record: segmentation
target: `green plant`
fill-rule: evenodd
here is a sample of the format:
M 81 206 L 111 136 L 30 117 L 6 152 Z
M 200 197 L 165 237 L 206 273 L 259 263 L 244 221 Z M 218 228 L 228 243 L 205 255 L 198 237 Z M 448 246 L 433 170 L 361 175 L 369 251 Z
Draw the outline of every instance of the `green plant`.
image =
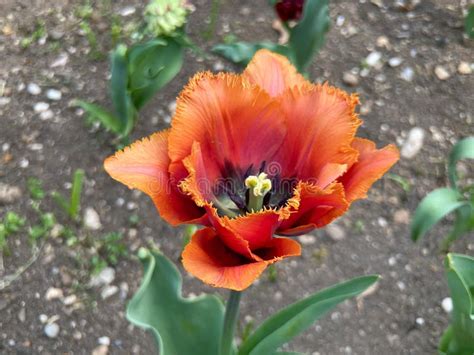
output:
M 471 39 L 474 39 L 474 5 L 471 5 L 469 9 L 465 18 L 465 22 L 464 26 L 466 35 Z
M 453 304 L 453 310 L 451 316 L 451 324 L 444 333 L 439 344 L 439 353 L 449 355 L 469 355 L 474 354 L 474 258 L 465 255 L 457 254 L 448 254 L 445 261 L 446 274 Z
M 115 265 L 119 262 L 120 258 L 127 257 L 128 255 L 128 251 L 126 245 L 122 241 L 123 237 L 122 234 L 115 232 L 111 232 L 100 238 L 94 239 L 93 243 L 96 253 L 91 257 L 90 262 L 90 268 L 92 274 L 96 274 L 109 265 Z
M 47 234 L 53 227 L 56 222 L 55 216 L 51 213 L 44 213 L 40 215 L 40 223 L 32 226 L 29 229 L 28 234 L 31 242 L 34 243 L 40 239 L 44 238 Z
M 295 26 L 291 27 L 287 22 L 283 22 L 289 33 L 289 40 L 287 45 L 281 45 L 266 41 L 257 43 L 238 42 L 227 44 L 220 44 L 214 47 L 213 51 L 233 62 L 245 66 L 259 49 L 265 48 L 277 53 L 285 55 L 293 63 L 300 73 L 306 74 L 312 59 L 325 42 L 325 35 L 329 28 L 330 21 L 329 14 L 328 0 L 306 0 L 304 6 L 302 16 Z
M 151 100 L 154 95 L 174 78 L 180 71 L 183 63 L 184 53 L 184 48 L 194 46 L 184 32 L 187 11 L 180 0 L 152 0 L 146 7 L 144 15 L 145 23 L 142 27 L 142 31 L 137 37 L 141 39 L 150 38 L 144 42 L 131 45 L 119 44 L 111 55 L 111 77 L 109 90 L 113 107 L 112 112 L 98 105 L 81 100 L 76 100 L 74 104 L 85 110 L 88 115 L 88 121 L 98 122 L 122 139 L 122 143 L 127 143 L 129 135 L 137 122 L 140 110 Z M 118 20 L 112 20 L 112 41 L 118 41 L 122 35 L 122 29 Z
M 44 198 L 45 196 L 45 192 L 42 186 L 42 181 L 36 178 L 32 177 L 27 180 L 27 187 L 31 198 L 35 200 L 40 200 Z
M 45 23 L 42 21 L 38 21 L 36 24 L 35 29 L 30 35 L 21 39 L 20 44 L 22 48 L 27 48 L 32 44 L 42 38 L 46 36 L 47 32 L 46 30 Z
M 143 283 L 128 305 L 126 314 L 129 321 L 152 332 L 158 344 L 160 354 L 184 354 L 207 355 L 218 354 L 222 355 L 235 354 L 243 355 L 258 354 L 278 354 L 277 349 L 311 326 L 314 322 L 342 302 L 361 293 L 377 281 L 377 276 L 360 277 L 323 290 L 290 305 L 269 318 L 250 334 L 245 334 L 245 338 L 237 351 L 232 342 L 232 337 L 241 293 L 233 291 L 225 312 L 221 300 L 215 296 L 205 295 L 192 299 L 183 298 L 181 294 L 182 279 L 175 265 L 158 251 L 151 252 L 141 248 L 139 255 L 144 267 Z
M 448 163 L 448 172 L 450 187 L 437 189 L 429 193 L 420 203 L 415 212 L 411 227 L 411 237 L 415 242 L 425 235 L 433 226 L 450 213 L 454 212 L 455 217 L 452 230 L 443 242 L 442 247 L 445 251 L 449 250 L 451 243 L 464 234 L 470 231 L 474 230 L 474 190 L 470 187 L 464 189 L 459 186 L 456 165 L 459 160 L 466 159 L 474 159 L 474 137 L 468 137 L 458 142 L 453 148 L 449 156 Z
M 10 253 L 9 252 L 7 241 L 7 237 L 13 234 L 18 232 L 25 224 L 26 219 L 21 217 L 16 213 L 9 211 L 5 216 L 3 220 L 0 224 L 0 252 Z
M 56 191 L 52 191 L 52 197 L 63 210 L 67 213 L 70 218 L 74 220 L 78 220 L 79 216 L 78 215 L 80 207 L 81 196 L 83 183 L 85 174 L 82 169 L 77 169 L 74 173 L 70 198 L 66 199 L 63 195 Z
M 97 37 L 95 33 L 87 20 L 83 20 L 80 24 L 80 27 L 84 34 L 87 40 L 88 44 L 90 48 L 90 56 L 95 60 L 99 60 L 104 58 L 104 54 L 100 51 L 98 44 Z

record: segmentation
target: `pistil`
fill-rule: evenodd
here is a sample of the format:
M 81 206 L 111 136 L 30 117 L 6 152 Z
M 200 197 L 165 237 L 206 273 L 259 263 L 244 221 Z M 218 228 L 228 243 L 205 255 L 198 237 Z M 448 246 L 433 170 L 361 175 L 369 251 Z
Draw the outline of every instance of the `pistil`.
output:
M 262 209 L 265 195 L 271 190 L 272 186 L 271 180 L 267 178 L 267 174 L 262 172 L 258 176 L 252 175 L 248 176 L 245 181 L 245 185 L 248 189 L 248 196 L 247 207 L 248 211 L 254 212 L 258 211 Z

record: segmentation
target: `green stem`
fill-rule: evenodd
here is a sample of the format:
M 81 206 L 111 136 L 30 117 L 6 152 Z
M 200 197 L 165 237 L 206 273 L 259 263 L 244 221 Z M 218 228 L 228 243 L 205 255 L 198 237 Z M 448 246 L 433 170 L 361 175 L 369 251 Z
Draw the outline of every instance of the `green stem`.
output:
M 233 341 L 237 322 L 239 310 L 239 305 L 241 296 L 241 292 L 237 291 L 231 291 L 229 298 L 226 304 L 226 308 L 224 322 L 223 331 L 221 341 L 221 350 L 220 355 L 233 355 Z

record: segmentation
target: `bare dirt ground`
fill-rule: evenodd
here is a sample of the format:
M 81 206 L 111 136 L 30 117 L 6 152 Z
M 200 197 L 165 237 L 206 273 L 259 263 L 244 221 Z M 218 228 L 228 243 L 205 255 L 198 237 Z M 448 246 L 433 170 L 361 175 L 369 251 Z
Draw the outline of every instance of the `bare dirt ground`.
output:
M 408 223 L 416 205 L 428 191 L 446 184 L 445 159 L 452 145 L 457 139 L 474 134 L 474 74 L 461 74 L 457 67 L 464 61 L 473 69 L 473 43 L 467 43 L 462 36 L 462 10 L 465 0 L 424 0 L 412 11 L 404 12 L 391 1 L 331 1 L 332 28 L 326 44 L 313 63 L 311 77 L 315 81 L 324 81 L 361 94 L 361 117 L 366 121 L 358 134 L 376 141 L 379 146 L 394 142 L 403 147 L 411 130 L 420 127 L 425 134 L 421 150 L 411 158 L 404 157 L 392 171 L 410 184 L 409 192 L 393 179 L 385 178 L 372 189 L 367 200 L 356 203 L 350 212 L 331 227 L 300 239 L 304 247 L 303 256 L 277 264 L 276 275 L 265 275 L 243 296 L 241 329 L 251 322 L 256 324 L 281 307 L 326 286 L 363 274 L 381 274 L 382 278 L 374 292 L 362 299 L 347 301 L 291 344 L 290 349 L 313 354 L 435 354 L 438 339 L 448 323 L 448 315 L 440 304 L 448 296 L 438 244 L 448 227 L 442 226 L 432 231 L 427 239 L 415 246 L 408 237 Z M 38 222 L 38 215 L 32 208 L 27 186 L 27 178 L 36 177 L 43 181 L 45 191 L 58 190 L 66 194 L 73 170 L 81 167 L 87 173 L 81 212 L 90 207 L 100 215 L 101 228 L 95 231 L 69 221 L 47 196 L 41 203 L 41 210 L 54 212 L 59 223 L 69 226 L 81 241 L 71 248 L 63 237 L 48 236 L 39 241 L 38 255 L 30 267 L 8 286 L 0 290 L 0 354 L 82 354 L 106 352 L 113 354 L 152 354 L 155 350 L 151 336 L 129 324 L 124 317 L 126 303 L 138 286 L 142 271 L 139 263 L 133 256 L 138 247 L 155 243 L 178 264 L 182 245 L 182 229 L 173 229 L 160 219 L 149 199 L 111 180 L 103 171 L 102 160 L 114 151 L 108 133 L 86 126 L 84 116 L 70 105 L 72 99 L 81 98 L 109 106 L 107 91 L 108 62 L 106 57 L 91 58 L 90 42 L 81 30 L 77 11 L 83 1 L 54 1 L 0 0 L 0 183 L 20 188 L 22 195 L 11 202 L 0 201 L 0 219 L 10 210 L 26 217 L 28 227 Z M 246 40 L 278 39 L 270 24 L 276 16 L 265 1 L 223 1 L 215 38 L 205 42 L 202 36 L 209 15 L 210 1 L 193 1 L 196 11 L 189 16 L 188 34 L 202 47 L 208 49 L 230 33 Z M 203 60 L 189 51 L 182 73 L 147 106 L 133 134 L 133 140 L 168 126 L 174 99 L 191 75 L 200 70 L 240 70 L 215 56 Z M 96 252 L 89 242 L 110 232 L 122 232 L 128 252 L 113 268 L 116 277 L 99 287 L 89 286 L 91 257 Z M 143 2 L 119 0 L 108 6 L 106 1 L 92 1 L 94 12 L 89 22 L 98 39 L 98 50 L 105 54 L 111 49 L 110 20 L 114 14 L 124 24 L 140 17 Z M 25 231 L 9 239 L 10 255 L 4 255 L 0 278 L 15 271 L 31 257 L 32 248 Z M 184 294 L 221 291 L 212 289 L 184 274 Z M 474 251 L 473 235 L 456 243 L 455 250 L 473 255 Z M 367 70 L 362 70 L 361 62 L 373 51 L 381 54 L 380 60 Z M 41 26 L 46 31 L 26 47 L 21 39 L 28 38 Z M 59 330 L 55 337 L 48 337 L 44 331 L 48 323 L 58 324 Z M 49 88 L 61 91 L 61 100 L 49 100 L 46 95 Z M 31 83 L 39 85 L 41 94 L 31 88 Z M 129 6 L 136 10 L 132 15 L 123 10 Z M 343 80 L 344 74 L 352 71 L 354 77 Z M 138 216 L 139 222 L 129 221 L 132 214 Z

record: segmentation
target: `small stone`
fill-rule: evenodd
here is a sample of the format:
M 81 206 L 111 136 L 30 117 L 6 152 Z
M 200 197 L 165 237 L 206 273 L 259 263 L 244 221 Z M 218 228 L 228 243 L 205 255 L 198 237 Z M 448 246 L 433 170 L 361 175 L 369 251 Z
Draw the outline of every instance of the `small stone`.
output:
M 415 72 L 414 71 L 411 67 L 406 67 L 401 71 L 400 76 L 404 81 L 410 82 L 413 80 Z
M 108 346 L 104 345 L 100 345 L 94 349 L 93 350 L 91 354 L 94 355 L 107 355 L 109 350 Z
M 48 321 L 48 316 L 44 314 L 40 314 L 39 317 L 40 322 L 44 324 L 45 323 Z
M 123 8 L 119 11 L 119 14 L 124 17 L 130 16 L 136 12 L 136 8 L 132 6 L 127 6 Z
M 394 214 L 394 221 L 399 224 L 409 224 L 410 218 L 410 214 L 408 210 L 406 209 L 399 209 L 401 210 L 397 210 Z
M 107 267 L 102 270 L 99 274 L 92 277 L 89 283 L 89 285 L 93 287 L 98 286 L 108 285 L 112 283 L 114 281 L 115 277 L 115 271 L 112 267 Z
M 395 257 L 390 257 L 388 260 L 389 267 L 390 266 L 394 266 L 397 262 Z
M 82 334 L 81 332 L 76 330 L 75 332 L 74 330 L 73 337 L 76 340 L 81 340 L 82 338 Z
M 441 304 L 443 309 L 446 313 L 448 313 L 452 312 L 453 308 L 453 303 L 451 298 L 449 297 L 447 297 L 443 299 Z
M 298 240 L 304 245 L 311 245 L 316 243 L 316 237 L 312 235 L 308 234 L 306 234 L 298 237 Z
M 414 127 L 409 131 L 408 136 L 405 141 L 401 149 L 401 156 L 405 158 L 410 159 L 414 158 L 422 148 L 424 139 L 425 133 L 423 129 L 419 127 Z
M 26 158 L 22 158 L 19 162 L 19 166 L 24 169 L 28 167 L 29 166 L 29 162 Z
M 46 292 L 45 296 L 46 300 L 50 301 L 56 299 L 62 298 L 64 297 L 62 289 L 51 287 L 46 291 Z
M 34 96 L 41 94 L 42 91 L 39 85 L 35 83 L 29 83 L 27 86 L 27 91 L 32 95 L 36 95 Z
M 358 85 L 359 84 L 359 80 L 358 76 L 350 72 L 345 72 L 343 73 L 343 77 L 342 79 L 345 84 L 349 86 L 354 87 Z
M 62 96 L 62 95 L 61 91 L 54 89 L 49 89 L 46 94 L 46 95 L 48 99 L 53 101 L 57 101 L 61 100 Z
M 373 67 L 377 65 L 380 61 L 382 57 L 382 53 L 377 51 L 373 51 L 375 52 L 372 52 L 366 57 L 365 62 L 368 66 Z
M 380 8 L 381 7 L 385 6 L 384 5 L 382 0 L 370 0 L 370 2 Z
M 49 33 L 52 39 L 57 41 L 64 37 L 65 32 L 56 29 L 52 29 Z
M 383 36 L 379 36 L 376 41 L 377 48 L 378 47 L 382 47 L 383 48 L 390 49 L 390 42 L 388 38 L 389 37 Z
M 346 235 L 345 231 L 343 228 L 336 224 L 329 224 L 325 229 L 325 230 L 329 237 L 336 241 L 339 241 L 344 239 Z
M 416 324 L 420 326 L 424 325 L 425 324 L 425 320 L 423 318 L 419 317 L 417 318 L 416 319 Z
M 51 324 L 47 324 L 44 328 L 44 332 L 47 337 L 51 338 L 55 338 L 58 336 L 60 328 L 59 327 L 56 323 L 49 323 Z
M 68 61 L 69 57 L 67 53 L 62 53 L 50 64 L 50 68 L 62 67 L 66 65 Z
M 21 198 L 22 194 L 22 193 L 19 187 L 2 183 L 0 183 L 0 204 L 10 204 Z
M 393 57 L 389 59 L 388 63 L 390 67 L 397 67 L 401 65 L 403 61 L 403 59 L 399 57 Z
M 438 65 L 437 67 L 436 65 L 434 72 L 438 79 L 443 81 L 449 79 L 450 77 L 450 75 L 446 68 L 442 66 Z
M 98 343 L 101 345 L 109 346 L 111 341 L 110 342 L 110 338 L 106 336 L 103 336 L 98 339 Z
M 39 117 L 40 117 L 41 120 L 46 121 L 52 119 L 54 116 L 54 114 L 52 110 L 48 110 L 44 112 L 41 112 Z
M 26 310 L 25 308 L 21 308 L 21 309 L 18 314 L 18 318 L 22 323 L 25 322 L 26 318 Z
M 101 224 L 99 215 L 98 214 L 93 208 L 89 207 L 85 209 L 84 218 L 84 227 L 90 230 L 98 230 L 102 228 L 102 224 Z
M 283 297 L 282 293 L 280 291 L 276 291 L 274 295 L 274 300 L 276 301 L 280 301 Z
M 173 101 L 168 104 L 168 110 L 171 115 L 174 115 L 176 110 L 177 104 L 176 100 Z
M 37 113 L 39 113 L 47 111 L 49 108 L 49 104 L 44 102 L 39 102 L 34 105 L 34 111 Z
M 0 106 L 4 106 L 8 105 L 11 101 L 11 98 L 9 97 L 0 97 Z
M 111 286 L 106 286 L 102 289 L 101 294 L 102 299 L 104 300 L 116 294 L 119 290 L 119 288 L 118 287 L 114 285 L 109 285 Z
M 67 306 L 69 306 L 77 302 L 77 296 L 73 294 L 73 295 L 68 296 L 63 299 L 63 304 Z
M 400 281 L 397 282 L 397 287 L 402 291 L 404 291 L 406 288 L 406 286 L 404 282 Z
M 471 74 L 473 70 L 472 69 L 469 63 L 465 62 L 461 62 L 458 66 L 458 68 L 457 69 L 459 74 L 463 75 L 467 75 Z
M 39 143 L 33 143 L 28 145 L 28 149 L 32 151 L 41 151 L 43 148 L 43 144 Z

